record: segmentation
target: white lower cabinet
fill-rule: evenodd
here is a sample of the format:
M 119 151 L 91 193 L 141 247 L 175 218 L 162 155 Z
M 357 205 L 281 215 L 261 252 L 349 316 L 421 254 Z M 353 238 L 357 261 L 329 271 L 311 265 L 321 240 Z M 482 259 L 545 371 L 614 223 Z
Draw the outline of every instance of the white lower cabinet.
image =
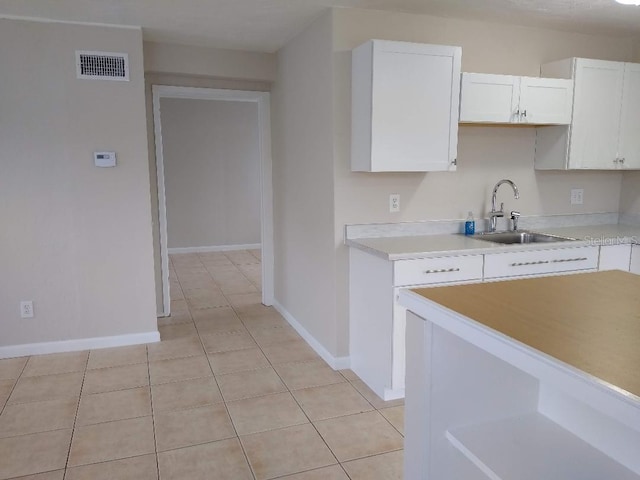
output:
M 573 271 L 597 271 L 599 250 L 597 246 L 584 246 L 530 251 L 489 254 L 485 255 L 484 279 L 505 279 L 513 277 L 554 274 Z
M 631 258 L 632 245 L 628 244 L 624 244 L 620 245 L 604 245 L 600 247 L 599 267 L 597 268 L 601 271 L 608 270 L 618 270 L 629 271 Z
M 446 284 L 455 284 L 482 281 L 483 255 L 454 256 L 424 259 L 389 261 L 354 248 L 350 252 L 350 349 L 351 369 L 379 396 L 385 400 L 390 400 L 404 397 L 405 365 L 405 344 L 406 310 L 397 303 L 398 289 L 408 287 L 415 288 Z
M 640 274 L 640 245 L 633 245 L 632 249 L 630 267 L 630 271 L 631 273 Z
M 536 250 L 470 255 L 456 255 L 441 257 L 390 261 L 355 248 L 350 248 L 350 350 L 351 368 L 381 399 L 388 400 L 404 397 L 406 361 L 405 356 L 406 326 L 406 309 L 397 302 L 400 289 L 505 280 L 516 278 L 616 269 L 631 271 L 640 274 L 640 245 L 627 245 L 595 246 L 566 246 Z

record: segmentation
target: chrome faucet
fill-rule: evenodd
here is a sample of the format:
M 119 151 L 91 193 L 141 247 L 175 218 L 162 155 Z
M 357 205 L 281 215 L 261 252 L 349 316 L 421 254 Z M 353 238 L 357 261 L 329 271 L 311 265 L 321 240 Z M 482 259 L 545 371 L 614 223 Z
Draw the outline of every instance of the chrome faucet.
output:
M 504 203 L 501 203 L 500 210 L 496 210 L 497 194 L 499 187 L 503 184 L 508 184 L 512 187 L 514 194 L 515 199 L 519 199 L 519 192 L 517 187 L 514 182 L 508 179 L 501 179 L 495 186 L 493 190 L 492 199 L 492 206 L 490 214 L 489 212 L 490 222 L 490 231 L 495 233 L 497 225 L 497 217 L 504 217 Z M 512 212 L 511 217 L 514 221 L 514 230 L 517 230 L 517 220 L 520 215 L 518 212 Z

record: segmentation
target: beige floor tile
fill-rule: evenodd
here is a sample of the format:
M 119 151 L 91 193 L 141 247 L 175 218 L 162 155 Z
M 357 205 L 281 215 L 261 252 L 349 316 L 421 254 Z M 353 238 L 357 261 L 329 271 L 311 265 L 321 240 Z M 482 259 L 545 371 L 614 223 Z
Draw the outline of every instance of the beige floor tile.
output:
M 278 480 L 350 480 L 340 465 L 331 466 L 313 470 L 301 473 L 279 477 Z
M 279 314 L 275 311 L 266 315 L 252 316 L 241 316 L 240 318 L 247 329 L 252 332 L 266 328 L 273 328 L 289 326 L 288 322 Z
M 152 416 L 133 419 L 123 420 L 86 426 L 76 427 L 70 452 L 68 465 L 71 467 L 143 455 L 155 452 L 153 424 Z
M 191 337 L 197 337 L 198 333 L 193 322 L 188 323 L 184 323 L 175 325 L 167 325 L 158 327 L 162 342 L 163 341 L 168 340 L 172 340 Z
M 54 400 L 8 405 L 0 416 L 0 438 L 57 430 L 73 428 L 78 402 L 77 398 L 71 397 Z
M 147 363 L 144 364 L 130 365 L 119 367 L 113 367 L 86 371 L 83 389 L 83 395 L 135 388 L 149 385 L 149 376 Z
M 158 476 L 156 454 L 150 454 L 136 457 L 71 468 L 67 471 L 65 480 L 157 480 Z
M 205 406 L 222 402 L 222 396 L 214 377 L 207 377 L 152 386 L 153 409 L 155 414 L 174 410 Z
M 224 295 L 233 294 L 237 294 L 258 292 L 258 289 L 245 277 L 243 275 L 241 280 L 239 279 L 234 281 L 221 283 L 220 287 Z
M 45 375 L 80 372 L 85 370 L 89 353 L 88 351 L 76 352 L 31 356 L 22 374 L 22 377 L 29 377 Z
M 171 314 L 188 314 L 189 311 L 186 299 L 172 299 L 170 302 L 170 310 Z
M 224 252 L 228 259 L 235 265 L 254 264 L 258 263 L 258 259 L 247 250 L 241 250 L 239 251 L 234 251 Z
M 205 309 L 221 307 L 229 305 L 227 299 L 224 295 L 220 294 L 209 294 L 205 296 L 187 297 L 187 301 L 191 310 L 196 309 Z
M 244 436 L 241 439 L 257 480 L 264 480 L 335 464 L 336 460 L 312 425 L 308 424 Z
M 352 381 L 357 381 L 361 379 L 351 370 L 349 369 L 338 370 L 343 375 L 345 379 L 351 382 Z
M 211 376 L 213 375 L 206 356 L 203 355 L 194 357 L 180 358 L 155 362 L 150 362 L 149 367 L 151 383 L 153 385 L 186 380 Z
M 262 305 L 262 295 L 257 292 L 254 293 L 229 294 L 227 297 L 230 303 L 236 311 L 243 310 L 251 306 L 260 307 L 264 307 L 261 310 L 265 309 L 272 312 L 273 308 Z
M 6 479 L 61 469 L 65 468 L 72 430 L 68 429 L 0 439 L 0 479 Z
M 320 360 L 320 358 L 310 346 L 303 340 L 280 343 L 262 347 L 263 352 L 270 362 L 275 365 L 285 363 L 310 361 L 313 360 Z
M 171 312 L 171 315 L 166 317 L 158 317 L 158 326 L 176 325 L 178 324 L 191 323 L 193 320 L 191 314 L 187 312 Z M 171 293 L 173 296 L 173 288 Z
M 135 345 L 129 346 L 92 350 L 90 353 L 87 369 L 95 369 L 147 363 L 147 356 L 146 345 Z
M 3 408 L 11 393 L 15 384 L 17 380 L 9 379 L 7 380 L 0 380 L 0 414 Z
M 255 370 L 235 373 L 217 376 L 217 378 L 223 397 L 227 402 L 235 400 L 283 392 L 287 390 L 285 386 L 272 368 L 266 368 Z
M 400 406 L 392 407 L 379 410 L 379 412 L 404 436 L 404 406 L 402 405 Z
M 51 400 L 56 398 L 67 397 L 79 397 L 83 379 L 83 375 L 80 371 L 76 373 L 71 373 L 41 376 L 37 377 L 24 377 L 19 379 L 8 401 L 9 404 L 26 402 Z
M 364 458 L 344 463 L 343 467 L 346 471 L 352 480 L 403 480 L 403 451 L 396 451 L 388 453 Z
M 232 424 L 224 404 L 216 404 L 202 407 L 156 414 L 154 418 L 155 424 L 157 451 L 166 451 L 215 441 L 233 437 L 236 435 Z
M 65 472 L 64 470 L 58 470 L 50 472 L 19 477 L 15 478 L 11 480 L 63 480 Z
M 187 338 L 163 341 L 151 344 L 148 345 L 148 358 L 150 362 L 155 361 L 189 357 L 193 356 L 202 355 L 204 352 L 199 338 Z
M 274 367 L 277 372 L 290 390 L 293 390 L 305 388 L 346 382 L 345 378 L 339 373 L 335 371 L 322 360 L 315 360 L 317 361 L 281 364 Z
M 196 322 L 196 327 L 200 336 L 204 336 L 205 335 L 232 332 L 247 332 L 246 328 L 239 318 L 234 317 L 227 319 L 222 319 L 213 321 L 209 320 L 201 320 Z
M 391 407 L 404 405 L 404 399 L 400 399 L 388 401 L 385 401 L 379 397 L 378 397 L 362 380 L 358 379 L 350 382 L 376 409 L 390 408 Z
M 254 480 L 238 439 L 234 438 L 196 446 L 158 453 L 160 480 Z
M 17 357 L 19 358 L 0 359 L 0 380 L 17 379 L 21 374 L 26 364 L 30 357 Z
M 312 421 L 320 420 L 371 411 L 374 409 L 359 393 L 356 389 L 347 382 L 316 387 L 292 391 L 293 395 L 300 404 L 302 408 Z
M 195 322 L 206 321 L 222 321 L 230 319 L 236 319 L 238 318 L 234 310 L 230 307 L 219 307 L 221 308 L 209 309 L 195 310 L 193 313 L 193 318 Z
M 314 424 L 339 461 L 343 462 L 363 457 L 385 453 L 403 448 L 403 437 L 376 411 L 314 422 Z
M 308 423 L 309 421 L 289 392 L 252 398 L 226 403 L 238 434 L 243 435 Z
M 252 330 L 251 334 L 260 347 L 264 347 L 270 345 L 290 341 L 301 341 L 302 337 L 296 332 L 296 330 L 289 326 L 283 326 L 279 327 L 273 327 L 261 328 Z
M 76 425 L 80 426 L 146 416 L 151 415 L 151 399 L 149 386 L 131 389 L 82 396 L 78 412 Z
M 255 348 L 208 354 L 209 361 L 215 375 L 219 375 L 268 367 L 270 366 L 268 361 L 260 349 Z
M 203 335 L 201 337 L 206 353 L 212 353 L 253 348 L 258 348 L 256 343 L 248 332 L 224 332 L 215 334 Z

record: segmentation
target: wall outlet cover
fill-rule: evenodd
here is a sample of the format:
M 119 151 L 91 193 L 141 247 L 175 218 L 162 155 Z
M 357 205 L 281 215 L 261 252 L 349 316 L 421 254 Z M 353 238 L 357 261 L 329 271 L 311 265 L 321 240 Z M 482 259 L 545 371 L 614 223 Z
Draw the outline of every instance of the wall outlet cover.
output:
M 20 312 L 21 318 L 33 318 L 34 316 L 33 301 L 29 300 L 27 301 L 21 301 L 20 304 Z
M 389 199 L 389 211 L 392 213 L 396 213 L 400 211 L 400 195 L 398 194 L 390 194 Z
M 572 205 L 581 205 L 583 204 L 584 196 L 584 189 L 571 189 L 571 193 L 570 200 Z

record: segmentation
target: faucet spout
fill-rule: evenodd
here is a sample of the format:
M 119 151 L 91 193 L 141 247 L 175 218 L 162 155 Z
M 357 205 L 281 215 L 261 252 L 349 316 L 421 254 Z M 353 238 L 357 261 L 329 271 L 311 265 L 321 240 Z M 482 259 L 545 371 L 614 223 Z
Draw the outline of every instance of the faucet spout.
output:
M 500 210 L 496 210 L 497 194 L 498 190 L 501 185 L 506 184 L 510 185 L 514 193 L 515 199 L 519 199 L 519 192 L 518 188 L 515 183 L 511 180 L 507 179 L 501 179 L 495 186 L 493 190 L 491 203 L 492 207 L 490 214 L 490 231 L 496 231 L 497 223 L 497 217 L 504 217 L 504 204 L 501 204 Z

